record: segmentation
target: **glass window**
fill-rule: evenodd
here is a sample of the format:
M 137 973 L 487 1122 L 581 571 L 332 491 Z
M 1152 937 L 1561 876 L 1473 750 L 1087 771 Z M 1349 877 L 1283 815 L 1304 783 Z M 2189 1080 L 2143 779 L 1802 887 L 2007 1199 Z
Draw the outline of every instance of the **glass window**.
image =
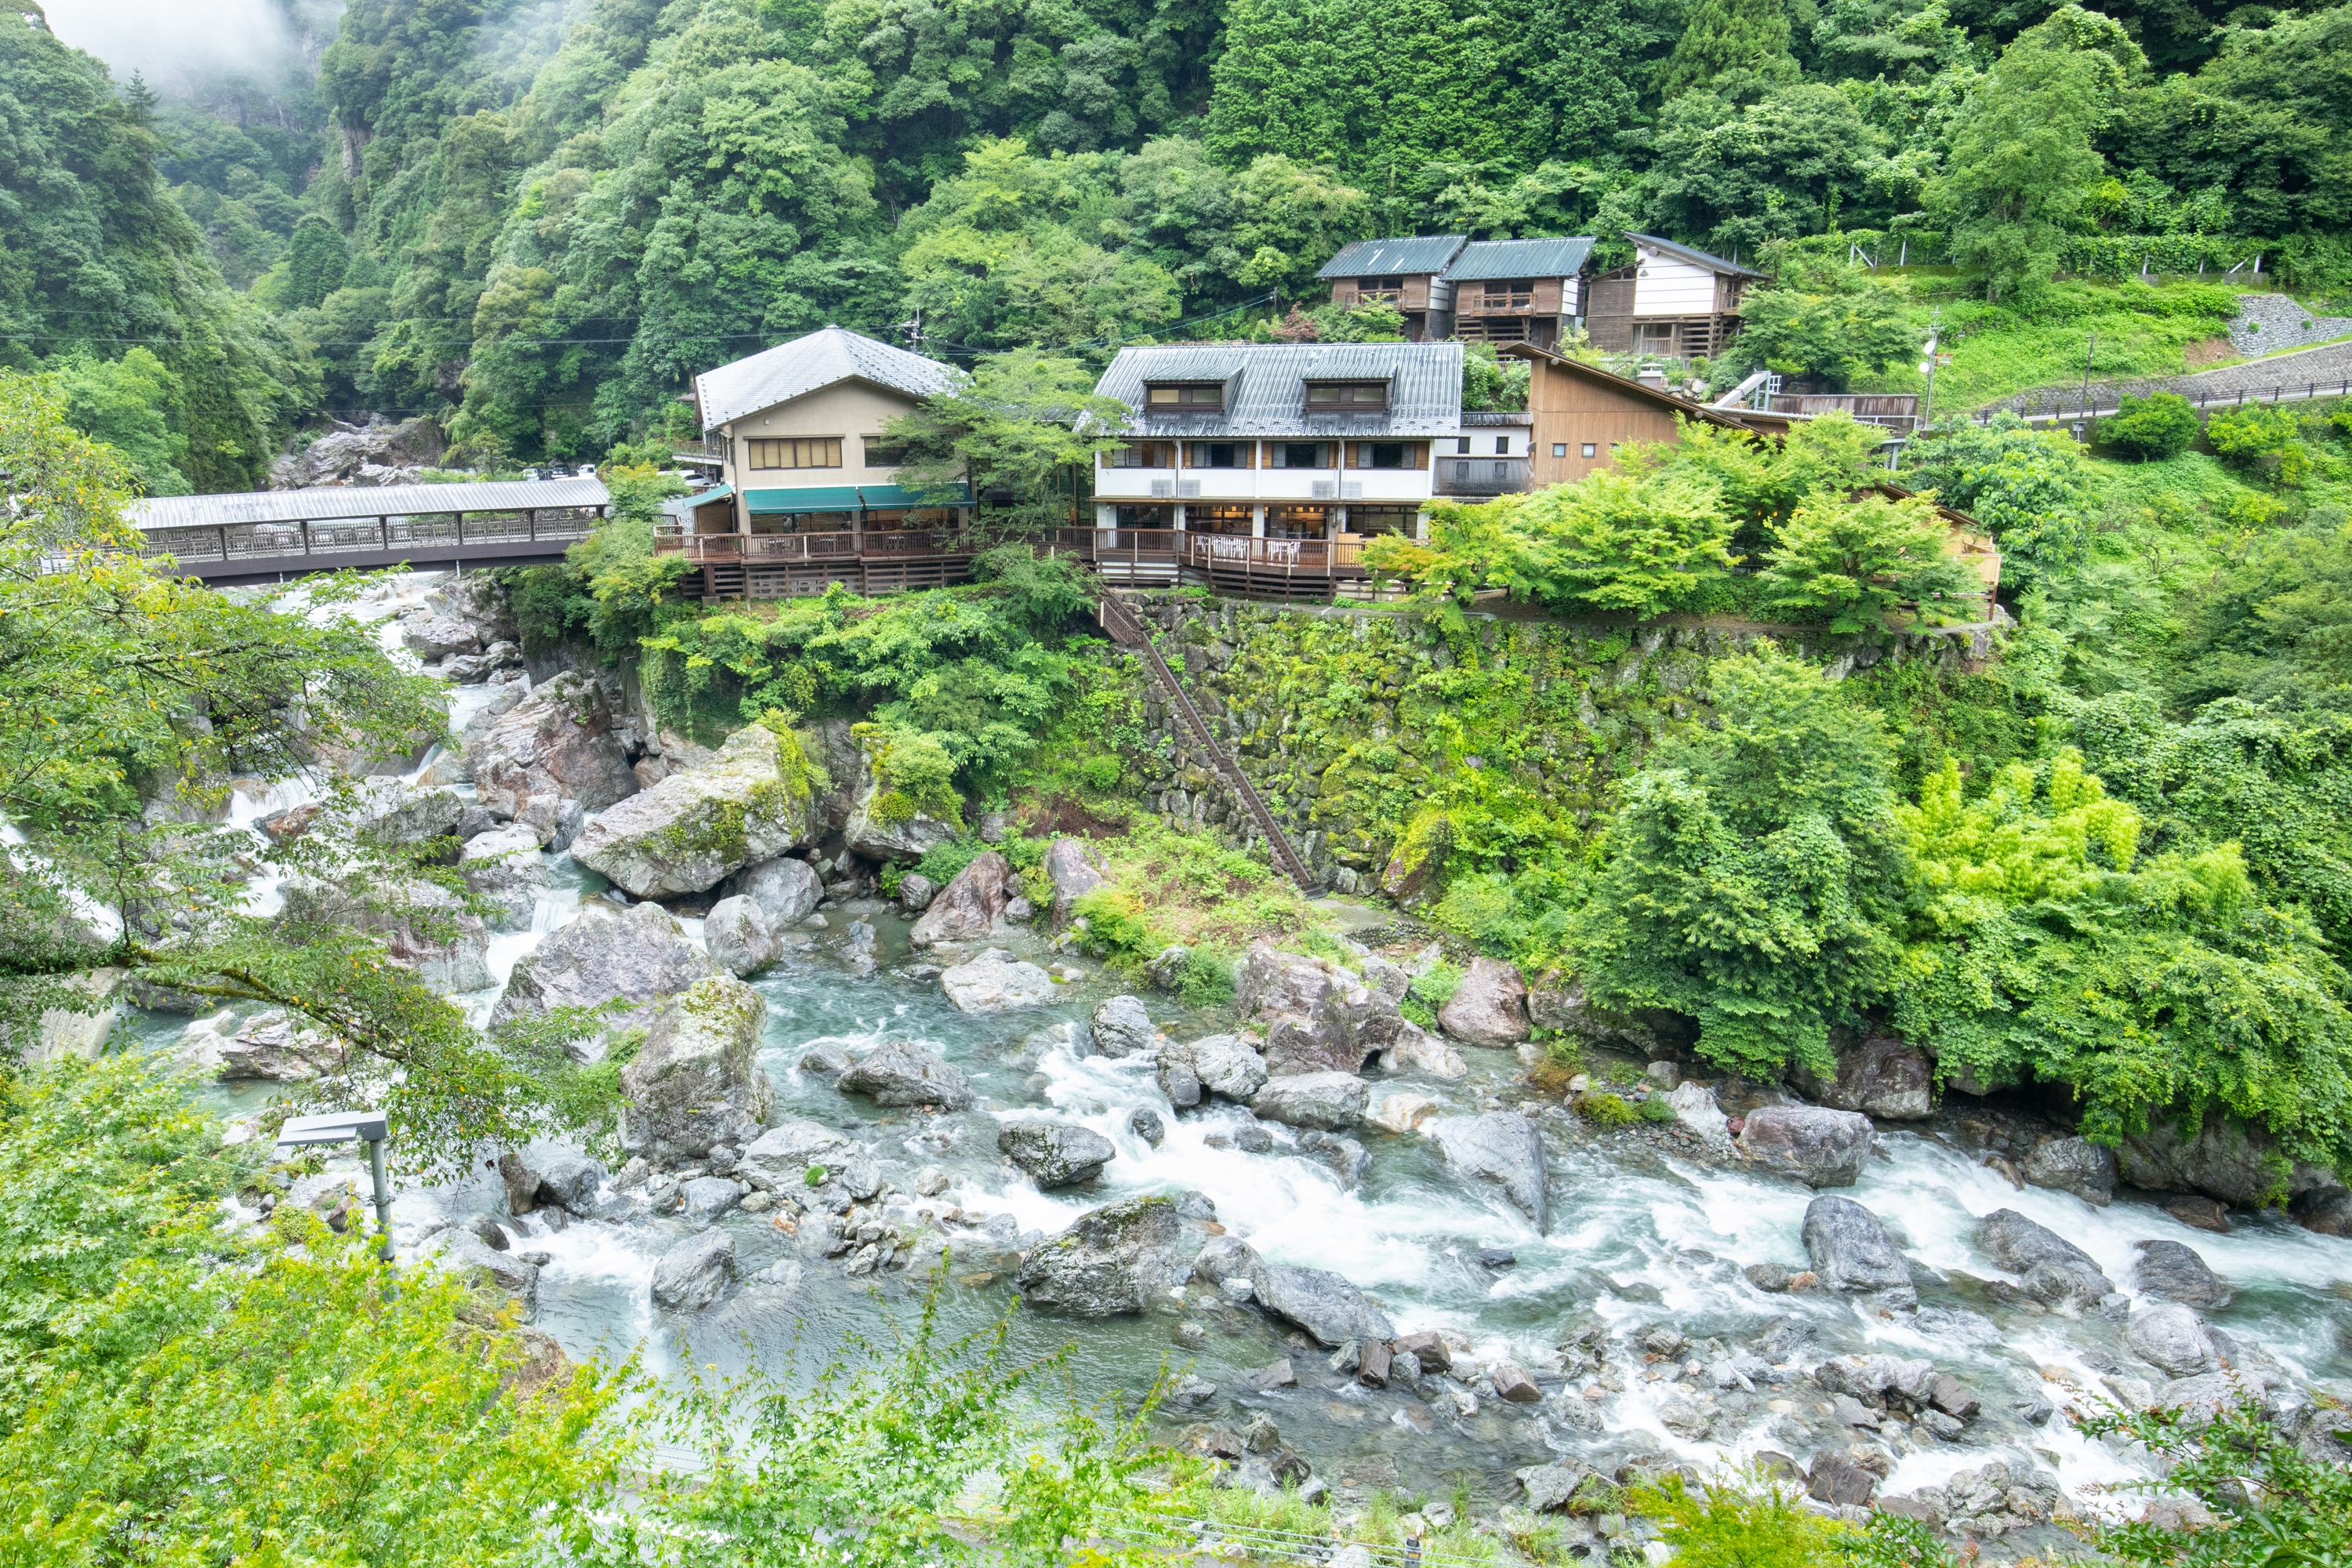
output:
M 1154 385 L 1148 389 L 1148 405 L 1153 409 L 1171 410 L 1176 409 L 1211 411 L 1221 410 L 1223 405 L 1223 387 L 1221 384 Z
M 1174 443 L 1145 441 L 1134 443 L 1123 448 L 1103 454 L 1103 467 L 1110 468 L 1164 468 L 1174 467 Z
M 1456 447 L 1456 455 L 1468 455 L 1471 450 L 1472 438 L 1467 437 L 1457 437 Z
M 1205 468 L 1243 468 L 1250 466 L 1250 445 L 1245 443 L 1223 442 L 1189 442 L 1186 461 L 1188 467 Z
M 1566 443 L 1553 443 L 1552 455 L 1554 458 L 1563 458 L 1567 457 L 1568 447 Z
M 1508 456 L 1510 449 L 1510 439 L 1507 435 L 1496 437 L 1495 453 L 1498 456 Z
M 1394 442 L 1370 442 L 1362 444 L 1362 466 L 1373 468 L 1402 468 L 1409 467 L 1407 454 L 1411 449 L 1408 444 Z
M 1385 408 L 1388 399 L 1388 387 L 1385 382 L 1361 383 L 1309 383 L 1307 388 L 1307 402 L 1310 409 L 1320 411 Z
M 1192 504 L 1185 509 L 1187 531 L 1196 532 L 1246 536 L 1253 532 L 1254 520 L 1252 509 L 1248 506 Z
M 1117 526 L 1121 530 L 1171 530 L 1174 525 L 1173 508 L 1170 506 L 1120 505 L 1116 510 Z
M 1587 442 L 1580 445 L 1580 457 L 1586 459 L 1591 459 L 1597 457 L 1597 447 L 1595 443 Z
M 1277 443 L 1273 449 L 1276 467 L 1295 468 L 1320 468 L 1329 466 L 1326 458 L 1327 443 Z
M 833 438 L 751 439 L 750 467 L 755 470 L 809 468 L 837 468 L 842 467 L 842 439 Z
M 880 437 L 863 437 L 864 459 L 867 468 L 894 468 L 903 465 L 906 460 L 906 449 L 903 445 Z
M 1413 531 L 1414 511 L 1408 508 L 1374 508 L 1350 506 L 1346 515 L 1348 531 L 1362 535 L 1383 534 L 1411 535 Z

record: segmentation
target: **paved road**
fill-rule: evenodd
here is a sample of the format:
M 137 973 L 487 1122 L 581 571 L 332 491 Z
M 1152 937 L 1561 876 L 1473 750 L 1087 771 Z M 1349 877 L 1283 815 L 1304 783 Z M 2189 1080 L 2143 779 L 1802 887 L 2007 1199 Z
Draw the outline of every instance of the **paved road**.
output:
M 2294 401 L 2352 395 L 2352 342 L 2344 342 L 2169 378 L 2092 382 L 2088 390 L 2094 416 L 2115 412 L 2119 393 L 2142 396 L 2156 391 L 2174 392 L 2195 402 L 2212 404 L 2263 401 Z M 2032 389 L 1990 406 L 2011 408 L 2035 420 L 2082 416 L 2084 389 L 2078 384 L 2074 386 Z

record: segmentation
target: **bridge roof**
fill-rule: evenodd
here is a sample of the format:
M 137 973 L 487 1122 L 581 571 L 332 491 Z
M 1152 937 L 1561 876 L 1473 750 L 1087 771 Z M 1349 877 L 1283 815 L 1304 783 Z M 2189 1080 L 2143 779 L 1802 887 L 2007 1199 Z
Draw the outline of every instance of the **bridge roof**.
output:
M 601 507 L 609 503 L 609 493 L 600 480 L 592 477 L 537 481 L 489 481 L 368 487 L 320 487 L 301 489 L 144 499 L 131 504 L 129 520 L 144 529 L 258 523 L 292 523 L 395 516 L 511 511 Z

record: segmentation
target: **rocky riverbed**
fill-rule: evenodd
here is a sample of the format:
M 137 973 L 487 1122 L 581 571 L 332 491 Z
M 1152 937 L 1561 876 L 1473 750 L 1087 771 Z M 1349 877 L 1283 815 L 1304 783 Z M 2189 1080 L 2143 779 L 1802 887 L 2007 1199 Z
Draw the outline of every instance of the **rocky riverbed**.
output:
M 2210 1406 L 2235 1388 L 2257 1393 L 2288 1431 L 2326 1444 L 2351 1373 L 2352 1244 L 2281 1215 L 2118 1186 L 2163 1161 L 2114 1158 L 2020 1109 L 1953 1093 L 1939 1110 L 1899 1041 L 1865 1044 L 1836 1081 L 1766 1089 L 1603 1042 L 1567 1080 L 1527 1036 L 1565 1004 L 1482 960 L 1427 1032 L 1402 1016 L 1409 969 L 1434 955 L 1390 928 L 1312 955 L 1265 943 L 1247 955 L 1234 1007 L 1195 1013 L 1077 954 L 1059 924 L 1094 869 L 1076 840 L 1048 858 L 1057 897 L 1037 909 L 992 855 L 949 885 L 878 897 L 871 778 L 835 735 L 747 732 L 716 753 L 658 732 L 607 676 L 526 667 L 480 590 L 424 582 L 385 602 L 387 637 L 457 681 L 454 725 L 466 742 L 410 760 L 371 795 L 383 819 L 466 840 L 465 876 L 501 912 L 410 962 L 484 1019 L 560 1004 L 619 1000 L 631 1009 L 582 1053 L 643 1037 L 623 1075 L 628 1158 L 614 1170 L 554 1145 L 499 1152 L 467 1182 L 399 1193 L 394 1226 L 403 1258 L 481 1270 L 574 1356 L 644 1351 L 650 1364 L 817 1362 L 942 1277 L 950 1327 L 1012 1316 L 1021 1351 L 1076 1345 L 1072 1369 L 1089 1394 L 1138 1395 L 1169 1365 L 1164 1436 L 1224 1460 L 1241 1484 L 1297 1484 L 1348 1509 L 1389 1488 L 1555 1514 L 1573 1543 L 1595 1552 L 1625 1529 L 1611 1488 L 1646 1468 L 1758 1462 L 1796 1477 L 1825 1508 L 1896 1508 L 2012 1555 L 2063 1544 L 2070 1512 L 2140 1507 L 2100 1489 L 2147 1474 L 2146 1458 L 2082 1436 L 2061 1412 L 2096 1400 Z M 232 1110 L 332 1061 L 332 1046 L 266 1016 L 152 1015 L 141 1027 L 219 1071 Z M 287 794 L 237 805 L 257 832 L 298 831 L 304 802 Z M 352 1170 L 336 1166 L 275 1200 L 339 1204 Z M 793 790 L 795 747 L 838 785 Z M 257 908 L 332 889 L 257 887 Z M 1365 930 L 1373 912 L 1332 906 L 1333 928 Z

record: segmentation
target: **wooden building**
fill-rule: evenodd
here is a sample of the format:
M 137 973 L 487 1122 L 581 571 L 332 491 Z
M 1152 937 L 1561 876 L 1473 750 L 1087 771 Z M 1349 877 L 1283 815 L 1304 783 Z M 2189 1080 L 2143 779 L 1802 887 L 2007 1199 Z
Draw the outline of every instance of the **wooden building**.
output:
M 1718 410 L 1527 342 L 1498 345 L 1497 353 L 1530 364 L 1528 402 L 1531 483 L 1536 489 L 1575 481 L 1611 463 L 1617 447 L 1628 441 L 1677 441 L 1676 416 L 1737 429 L 1759 428 L 1742 411 Z
M 1461 248 L 1440 279 L 1453 288 L 1454 334 L 1465 341 L 1524 342 L 1548 348 L 1557 345 L 1575 329 L 1583 312 L 1581 277 L 1593 240 L 1586 237 L 1474 242 Z
M 1637 256 L 1634 264 L 1594 276 L 1589 282 L 1585 325 L 1594 345 L 1604 350 L 1677 358 L 1711 357 L 1720 353 L 1738 329 L 1740 299 L 1748 286 L 1765 278 L 1761 272 L 1704 252 L 1654 237 L 1628 232 Z
M 1454 285 L 1444 277 L 1445 270 L 1468 242 L 1459 235 L 1370 239 L 1348 244 L 1316 274 L 1331 285 L 1333 304 L 1344 309 L 1384 304 L 1403 314 L 1405 339 L 1416 342 L 1445 340 L 1454 334 Z

